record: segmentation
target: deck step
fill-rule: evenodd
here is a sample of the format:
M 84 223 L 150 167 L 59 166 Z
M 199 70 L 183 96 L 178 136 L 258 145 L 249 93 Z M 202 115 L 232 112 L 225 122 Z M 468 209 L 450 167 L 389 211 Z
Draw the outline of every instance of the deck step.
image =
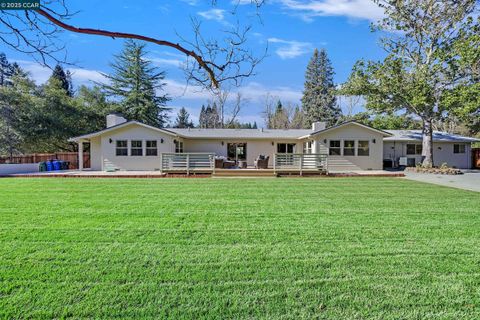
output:
M 262 169 L 264 170 L 248 169 L 227 169 L 221 170 L 223 169 L 218 169 L 211 175 L 214 177 L 236 177 L 234 176 L 243 177 L 255 177 L 259 176 L 268 177 L 275 177 L 276 175 L 274 171 L 266 169 L 268 170 Z

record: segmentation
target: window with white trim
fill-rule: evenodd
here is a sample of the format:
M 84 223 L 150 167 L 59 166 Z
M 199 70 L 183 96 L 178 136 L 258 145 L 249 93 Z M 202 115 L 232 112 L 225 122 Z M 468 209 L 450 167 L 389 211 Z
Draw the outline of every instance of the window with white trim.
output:
M 313 141 L 307 141 L 303 143 L 303 153 L 306 154 L 312 154 L 313 152 Z
M 156 140 L 147 140 L 146 143 L 146 156 L 156 156 L 158 155 L 157 142 Z
M 286 143 L 277 143 L 277 153 L 287 154 L 291 154 L 295 153 L 295 148 L 296 144 Z
M 341 141 L 339 140 L 330 140 L 329 143 L 329 155 L 341 156 Z
M 142 156 L 143 154 L 143 147 L 142 140 L 132 140 L 131 143 L 131 156 Z
M 127 140 L 116 140 L 116 156 L 128 156 L 128 147 Z
M 346 156 L 355 156 L 355 141 L 353 140 L 344 140 L 343 151 L 343 155 Z
M 466 153 L 465 146 L 465 144 L 454 144 L 453 147 L 453 153 L 456 154 L 462 154 Z
M 183 153 L 184 151 L 183 141 L 181 141 L 175 140 L 175 153 Z
M 407 148 L 406 153 L 408 155 L 421 155 L 422 153 L 422 145 L 420 144 L 407 144 Z
M 367 140 L 360 140 L 358 141 L 357 154 L 359 156 L 369 156 L 369 141 Z

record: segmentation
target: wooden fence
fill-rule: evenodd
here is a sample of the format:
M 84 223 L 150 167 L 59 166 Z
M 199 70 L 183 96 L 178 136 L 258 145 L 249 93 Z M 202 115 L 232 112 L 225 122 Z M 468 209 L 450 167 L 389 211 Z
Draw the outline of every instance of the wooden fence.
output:
M 69 169 L 78 169 L 78 153 L 74 152 L 59 152 L 57 153 L 41 153 L 22 155 L 18 155 L 11 157 L 0 157 L 0 164 L 7 163 L 19 164 L 34 163 L 43 162 L 53 160 L 57 160 L 68 161 L 70 164 Z M 90 168 L 90 154 L 85 152 L 83 153 L 84 161 L 84 168 Z

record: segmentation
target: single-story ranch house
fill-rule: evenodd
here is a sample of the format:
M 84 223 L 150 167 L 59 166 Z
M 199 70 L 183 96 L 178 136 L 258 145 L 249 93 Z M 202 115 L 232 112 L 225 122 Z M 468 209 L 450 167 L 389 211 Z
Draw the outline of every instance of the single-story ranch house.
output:
M 299 129 L 278 130 L 268 129 L 239 129 L 157 128 L 135 121 L 128 121 L 119 114 L 109 114 L 107 118 L 107 129 L 73 138 L 70 141 L 79 143 L 79 159 L 83 159 L 84 143 L 90 143 L 91 170 L 165 170 L 187 166 L 192 168 L 267 168 L 284 167 L 309 169 L 328 166 L 329 171 L 380 170 L 385 166 L 413 166 L 421 160 L 421 131 L 411 130 L 380 130 L 352 121 L 326 128 L 324 123 L 318 122 L 314 123 L 311 130 Z M 471 168 L 471 144 L 480 140 L 436 131 L 433 136 L 434 144 L 434 166 L 446 163 L 450 166 L 460 168 Z M 80 169 L 84 169 L 81 162 Z

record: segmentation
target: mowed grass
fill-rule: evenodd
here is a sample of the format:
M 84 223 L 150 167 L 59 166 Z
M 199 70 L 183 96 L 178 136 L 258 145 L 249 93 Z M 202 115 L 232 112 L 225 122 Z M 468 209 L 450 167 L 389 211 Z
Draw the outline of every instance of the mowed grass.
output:
M 0 318 L 190 318 L 243 319 L 247 318 L 406 319 L 480 319 L 480 194 L 393 178 L 167 179 L 6 179 L 0 181 Z

